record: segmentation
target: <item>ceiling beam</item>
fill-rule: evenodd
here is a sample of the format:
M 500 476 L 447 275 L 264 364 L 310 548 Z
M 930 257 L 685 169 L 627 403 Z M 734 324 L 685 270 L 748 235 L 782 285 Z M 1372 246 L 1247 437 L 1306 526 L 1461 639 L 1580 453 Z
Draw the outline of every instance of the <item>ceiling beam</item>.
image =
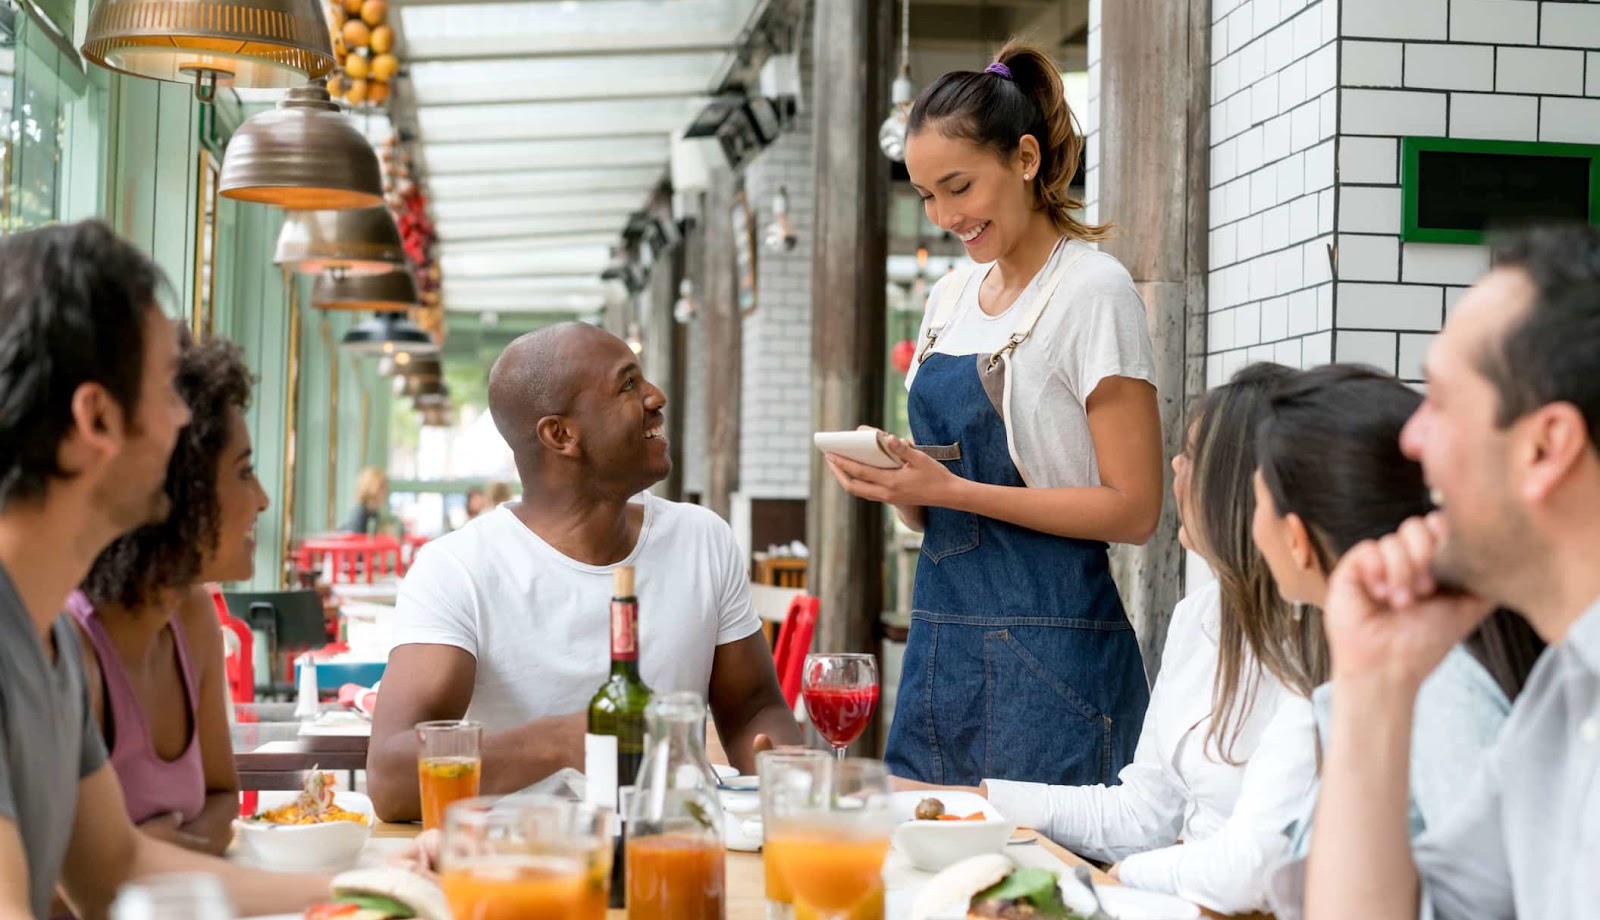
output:
M 439 242 L 438 253 L 441 260 L 450 258 L 516 256 L 530 255 L 555 250 L 568 250 L 576 248 L 594 246 L 605 247 L 609 252 L 609 247 L 619 242 L 620 229 L 616 232 L 599 231 L 539 237 L 517 237 L 501 240 L 488 240 L 473 242 Z
M 454 199 L 436 195 L 431 204 L 433 220 L 441 226 L 485 219 L 544 223 L 551 218 L 567 218 L 584 214 L 609 213 L 623 216 L 644 208 L 649 190 L 631 190 L 599 192 L 585 194 L 556 194 L 480 199 Z
M 430 190 L 436 199 L 464 200 L 550 193 L 585 194 L 595 192 L 627 190 L 649 190 L 665 177 L 665 168 L 658 166 L 644 167 L 526 171 L 509 172 L 502 171 L 434 176 L 430 182 Z
M 558 220 L 531 221 L 523 218 L 506 218 L 452 222 L 436 221 L 440 241 L 445 244 L 473 241 L 497 241 L 528 240 L 536 238 L 565 238 L 574 234 L 607 231 L 614 233 L 619 239 L 630 212 L 580 213 Z
M 665 136 L 688 125 L 701 106 L 690 100 L 677 104 L 664 104 L 648 100 L 615 100 L 605 103 L 550 102 L 424 109 L 418 113 L 420 131 L 424 140 L 448 140 L 452 142 L 626 137 L 644 133 Z
M 548 31 L 495 35 L 412 37 L 406 50 L 408 61 L 415 63 L 442 61 L 489 60 L 501 58 L 558 57 L 611 54 L 633 57 L 701 51 L 727 51 L 739 38 L 738 30 L 724 29 L 689 29 L 648 32 L 570 32 Z
M 641 135 L 512 140 L 482 142 L 432 141 L 419 145 L 426 151 L 431 178 L 456 174 L 475 174 L 581 168 L 617 168 L 651 166 L 665 170 L 670 158 L 669 138 L 659 134 Z

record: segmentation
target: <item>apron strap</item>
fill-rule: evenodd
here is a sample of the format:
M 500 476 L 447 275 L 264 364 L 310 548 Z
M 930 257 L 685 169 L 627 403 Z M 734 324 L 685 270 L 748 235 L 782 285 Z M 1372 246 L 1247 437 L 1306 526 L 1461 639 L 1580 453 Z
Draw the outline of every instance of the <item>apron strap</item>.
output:
M 959 274 L 949 280 L 937 301 L 931 303 L 929 308 L 933 313 L 926 338 L 915 359 L 916 364 L 920 365 L 934 346 L 936 341 L 953 314 L 976 266 L 972 266 L 961 270 Z
M 1029 338 L 1059 285 L 1067 273 L 1084 255 L 1087 249 L 1080 248 L 1064 256 L 1054 273 L 1040 289 L 1028 312 L 1024 314 L 1005 345 L 990 356 L 988 367 L 990 371 Z

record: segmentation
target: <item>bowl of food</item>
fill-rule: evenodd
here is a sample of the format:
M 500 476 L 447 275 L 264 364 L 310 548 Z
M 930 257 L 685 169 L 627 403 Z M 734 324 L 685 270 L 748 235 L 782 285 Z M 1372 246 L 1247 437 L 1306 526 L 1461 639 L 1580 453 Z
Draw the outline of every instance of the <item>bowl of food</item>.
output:
M 906 792 L 894 794 L 892 807 L 900 821 L 893 834 L 893 845 L 903 853 L 914 867 L 924 871 L 935 872 L 974 856 L 1001 852 L 1016 829 L 1015 823 L 1005 818 L 985 799 L 973 793 L 950 791 Z
M 361 793 L 334 790 L 334 774 L 311 770 L 301 792 L 291 798 L 262 793 L 261 809 L 254 815 L 234 821 L 237 838 L 253 861 L 264 868 L 282 871 L 336 871 L 354 866 L 376 820 L 371 800 Z

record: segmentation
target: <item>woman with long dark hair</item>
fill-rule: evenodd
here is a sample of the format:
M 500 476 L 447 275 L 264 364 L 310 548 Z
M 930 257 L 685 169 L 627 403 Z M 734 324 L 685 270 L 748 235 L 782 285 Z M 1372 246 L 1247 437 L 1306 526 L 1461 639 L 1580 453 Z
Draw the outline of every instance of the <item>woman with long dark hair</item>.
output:
M 1392 533 L 1407 518 L 1424 516 L 1434 509 L 1420 465 L 1401 454 L 1400 431 L 1421 403 L 1421 395 L 1391 376 L 1362 366 L 1328 365 L 1305 373 L 1279 391 L 1256 433 L 1255 538 L 1285 600 L 1305 610 L 1305 622 L 1320 622 L 1319 609 L 1327 595 L 1328 577 L 1344 553 L 1358 543 Z M 1440 820 L 1465 793 L 1482 752 L 1491 745 L 1544 645 L 1521 617 L 1499 610 L 1451 653 L 1422 686 L 1417 701 L 1411 763 L 1412 835 Z M 1296 872 L 1280 874 L 1276 908 L 1279 916 L 1299 914 Z M 1295 831 L 1294 853 L 1302 856 L 1308 843 L 1310 805 Z M 1319 723 L 1326 726 L 1331 689 L 1323 684 L 1314 693 Z
M 67 605 L 84 634 L 90 696 L 131 819 L 147 833 L 196 850 L 219 854 L 228 848 L 238 807 L 238 784 L 227 722 L 227 687 L 219 622 L 206 583 L 245 580 L 254 573 L 254 525 L 269 502 L 253 470 L 250 435 L 244 419 L 253 381 L 237 347 L 219 339 L 196 345 L 185 338 L 178 360 L 177 390 L 191 407 L 193 421 L 181 432 L 169 462 L 165 488 L 172 510 L 166 521 L 140 527 L 107 546 Z
M 1091 246 L 1107 229 L 1080 221 L 1069 190 L 1084 143 L 1065 100 L 1057 64 L 1040 50 L 1012 41 L 985 70 L 947 73 L 922 92 L 909 115 L 906 166 L 931 221 L 959 238 L 978 267 L 941 278 L 929 298 L 916 357 L 907 379 L 909 419 L 916 447 L 888 439 L 904 466 L 886 471 L 830 456 L 832 473 L 851 495 L 892 504 L 908 525 L 924 533 L 913 589 L 912 622 L 886 757 L 895 775 L 933 783 L 975 784 L 984 777 L 1063 783 L 1107 783 L 1132 758 L 1150 693 L 1140 651 L 1109 569 L 1107 543 L 1143 543 L 1156 528 L 1162 497 L 1161 445 L 1152 353 L 1143 306 L 1125 268 Z

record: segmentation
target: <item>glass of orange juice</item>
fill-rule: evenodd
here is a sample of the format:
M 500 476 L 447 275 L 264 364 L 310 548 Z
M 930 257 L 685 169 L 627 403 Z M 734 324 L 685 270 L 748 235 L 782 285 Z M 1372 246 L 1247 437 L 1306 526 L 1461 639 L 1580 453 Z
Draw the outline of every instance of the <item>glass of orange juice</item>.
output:
M 771 824 L 764 819 L 766 845 L 774 850 L 772 857 L 794 900 L 797 914 L 824 920 L 882 920 L 882 865 L 889 848 L 893 824 L 888 773 L 882 761 L 848 757 L 827 767 L 822 783 L 813 783 L 807 792 L 773 798 Z
M 478 796 L 480 788 L 482 724 L 476 722 L 461 720 L 419 722 L 415 727 L 420 746 L 418 769 L 421 807 L 424 829 L 443 828 L 445 811 L 453 802 Z
M 766 827 L 773 819 L 774 800 L 809 796 L 813 787 L 824 781 L 829 755 L 825 752 L 800 748 L 784 748 L 760 752 L 756 757 L 763 822 Z M 763 844 L 763 858 L 768 920 L 791 920 L 794 916 L 793 897 L 783 876 L 776 865 L 780 845 L 770 839 Z
M 573 803 L 537 796 L 462 799 L 448 807 L 439 857 L 440 883 L 455 920 L 582 920 L 603 915 L 605 900 L 603 887 L 599 899 L 600 915 L 592 913 L 595 836 L 584 833 L 573 817 Z

